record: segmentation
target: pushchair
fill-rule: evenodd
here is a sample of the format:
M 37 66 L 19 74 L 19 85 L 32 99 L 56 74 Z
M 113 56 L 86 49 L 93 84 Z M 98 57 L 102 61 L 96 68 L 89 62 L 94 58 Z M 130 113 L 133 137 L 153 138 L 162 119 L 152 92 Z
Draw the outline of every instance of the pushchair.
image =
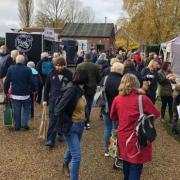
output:
M 122 171 L 123 167 L 123 161 L 120 155 L 119 154 L 119 148 L 117 140 L 117 131 L 116 129 L 112 129 L 110 141 L 109 148 L 109 154 L 113 159 L 114 157 L 113 168 L 114 169 L 121 169 Z

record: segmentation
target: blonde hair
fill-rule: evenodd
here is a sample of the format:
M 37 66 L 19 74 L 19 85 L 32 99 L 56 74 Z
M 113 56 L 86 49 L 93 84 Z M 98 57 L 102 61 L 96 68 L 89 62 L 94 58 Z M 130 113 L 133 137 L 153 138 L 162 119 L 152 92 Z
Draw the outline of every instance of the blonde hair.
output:
M 115 62 L 119 62 L 120 61 L 116 58 L 112 58 L 110 61 L 110 66 L 112 66 Z
M 121 74 L 123 74 L 124 66 L 123 64 L 119 62 L 115 62 L 112 66 L 111 68 L 111 72 L 115 72 Z
M 173 92 L 173 96 L 172 94 L 173 98 L 176 98 L 179 94 L 180 96 L 180 83 L 177 83 L 175 86 L 175 88 Z
M 118 89 L 119 90 L 119 94 L 123 96 L 127 95 L 131 94 L 130 93 L 133 89 L 138 90 L 140 88 L 140 84 L 138 79 L 137 78 L 134 74 L 126 73 L 128 74 L 126 74 L 122 77 L 120 85 Z
M 148 68 L 153 69 L 155 64 L 159 63 L 158 62 L 154 60 L 151 60 L 148 65 Z
M 12 50 L 11 52 L 11 56 L 13 60 L 16 60 L 16 56 L 17 57 L 19 52 L 17 51 L 19 50 Z

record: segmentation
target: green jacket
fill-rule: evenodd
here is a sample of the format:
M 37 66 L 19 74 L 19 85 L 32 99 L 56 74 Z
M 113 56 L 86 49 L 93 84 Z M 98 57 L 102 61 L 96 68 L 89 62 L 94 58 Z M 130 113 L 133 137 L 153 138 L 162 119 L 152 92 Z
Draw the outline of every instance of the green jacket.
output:
M 159 74 L 159 86 L 158 90 L 159 92 L 159 96 L 172 96 L 173 89 L 172 88 L 171 82 L 168 78 L 167 80 L 165 73 L 163 71 L 159 71 L 158 76 Z
M 94 94 L 96 90 L 97 84 L 99 83 L 100 79 L 100 74 L 99 69 L 97 65 L 89 61 L 84 61 L 86 62 L 80 63 L 77 67 L 77 69 L 81 69 L 85 70 L 88 74 L 88 82 L 85 86 L 85 95 L 94 95 Z

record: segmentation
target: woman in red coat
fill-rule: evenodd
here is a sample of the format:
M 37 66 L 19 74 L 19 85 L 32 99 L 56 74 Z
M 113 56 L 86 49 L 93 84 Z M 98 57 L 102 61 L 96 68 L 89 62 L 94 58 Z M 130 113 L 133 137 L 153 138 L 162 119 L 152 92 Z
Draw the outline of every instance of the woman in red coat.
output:
M 139 180 L 142 172 L 143 164 L 147 162 L 152 160 L 152 144 L 148 141 L 148 145 L 144 147 L 140 147 L 140 153 L 135 156 L 136 157 L 131 157 L 131 155 L 136 154 L 138 149 L 136 148 L 137 137 L 135 133 L 132 138 L 127 147 L 126 146 L 126 141 L 133 132 L 136 123 L 139 117 L 138 96 L 138 91 L 140 84 L 137 78 L 132 74 L 127 74 L 122 77 L 121 83 L 119 87 L 119 95 L 114 98 L 111 108 L 110 117 L 114 120 L 118 119 L 119 126 L 118 129 L 118 142 L 120 149 L 120 153 L 123 159 L 123 169 L 125 180 Z M 148 114 L 152 114 L 156 117 L 161 116 L 159 111 L 147 96 L 143 95 L 142 96 L 143 113 Z

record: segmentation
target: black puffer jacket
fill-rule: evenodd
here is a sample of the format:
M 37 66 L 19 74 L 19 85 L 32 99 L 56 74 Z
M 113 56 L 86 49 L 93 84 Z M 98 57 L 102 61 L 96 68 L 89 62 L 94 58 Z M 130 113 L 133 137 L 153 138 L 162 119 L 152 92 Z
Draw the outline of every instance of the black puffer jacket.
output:
M 79 98 L 83 95 L 83 92 L 78 85 L 76 85 L 71 82 L 69 82 L 65 87 L 61 89 L 61 94 L 62 94 L 61 96 L 57 98 L 55 109 L 55 115 L 58 116 L 60 112 L 64 112 L 70 116 L 72 116 L 74 110 Z
M 118 87 L 119 87 L 122 77 L 122 75 L 118 73 L 114 72 L 111 72 L 108 77 L 106 82 L 105 89 L 106 94 L 108 102 L 109 111 L 110 111 L 113 100 L 119 93 Z
M 62 89 L 62 95 L 59 97 L 57 99 L 54 112 L 57 117 L 57 126 L 56 124 L 57 131 L 64 133 L 68 133 L 73 123 L 72 120 L 72 115 L 75 109 L 77 103 L 79 99 L 84 93 L 82 89 L 77 85 L 70 82 L 63 88 Z
M 141 76 L 141 74 L 137 71 L 135 70 L 137 69 L 126 69 L 124 72 L 124 74 L 131 73 L 129 74 L 134 74 L 138 79 L 140 83 L 140 86 L 142 86 L 143 82 Z

